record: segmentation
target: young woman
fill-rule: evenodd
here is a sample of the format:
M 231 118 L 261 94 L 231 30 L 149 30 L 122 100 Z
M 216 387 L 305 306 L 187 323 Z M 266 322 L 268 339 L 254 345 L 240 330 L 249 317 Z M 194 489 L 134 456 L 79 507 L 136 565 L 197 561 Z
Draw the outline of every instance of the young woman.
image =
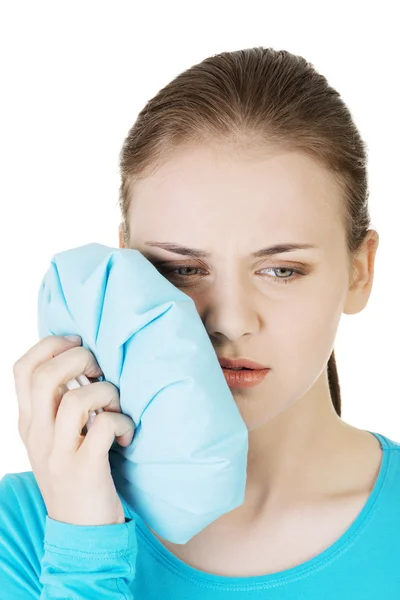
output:
M 91 598 L 159 600 L 246 598 L 276 600 L 317 600 L 398 598 L 400 594 L 400 554 L 396 539 L 400 531 L 400 445 L 382 435 L 353 427 L 341 420 L 341 400 L 333 347 L 341 315 L 360 313 L 370 297 L 379 236 L 369 225 L 366 148 L 342 98 L 303 57 L 261 47 L 212 56 L 178 76 L 147 103 L 128 134 L 120 155 L 121 177 L 119 246 L 139 249 L 167 279 L 193 299 L 221 363 L 225 359 L 248 359 L 270 369 L 265 379 L 254 385 L 246 385 L 246 375 L 225 375 L 250 435 L 245 503 L 215 521 L 184 545 L 172 544 L 156 535 L 116 494 L 106 456 L 115 436 L 122 445 L 130 444 L 133 432 L 131 419 L 119 413 L 118 390 L 105 381 L 65 393 L 64 383 L 78 375 L 99 376 L 99 368 L 92 354 L 77 343 L 55 336 L 43 339 L 18 360 L 13 368 L 20 411 L 19 429 L 32 463 L 32 472 L 6 475 L 1 482 L 0 538 L 1 586 L 4 598 Z M 103 406 L 83 444 L 80 432 L 90 410 Z

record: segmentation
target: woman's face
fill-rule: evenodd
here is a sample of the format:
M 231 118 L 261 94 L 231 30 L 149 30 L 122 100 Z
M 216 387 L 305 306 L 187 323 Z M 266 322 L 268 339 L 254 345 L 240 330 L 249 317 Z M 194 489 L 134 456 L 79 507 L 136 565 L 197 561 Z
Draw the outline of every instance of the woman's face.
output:
M 243 419 L 251 431 L 293 405 L 311 391 L 327 365 L 348 291 L 349 277 L 344 226 L 340 220 L 340 191 L 330 174 L 311 159 L 299 153 L 281 153 L 265 150 L 264 154 L 239 153 L 227 148 L 206 146 L 182 150 L 154 174 L 135 184 L 129 216 L 131 234 L 129 247 L 137 249 L 175 286 L 192 298 L 218 356 L 251 359 L 270 368 L 267 377 L 255 387 L 231 390 Z M 151 243 L 180 245 L 209 253 L 206 257 L 196 258 L 155 247 Z M 256 258 L 251 254 L 278 244 L 307 244 L 313 246 Z

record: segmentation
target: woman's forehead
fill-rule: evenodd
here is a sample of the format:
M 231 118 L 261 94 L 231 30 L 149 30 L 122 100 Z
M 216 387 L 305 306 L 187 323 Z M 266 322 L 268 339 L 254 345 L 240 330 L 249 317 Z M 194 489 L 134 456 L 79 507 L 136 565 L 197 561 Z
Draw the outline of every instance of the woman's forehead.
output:
M 238 155 L 215 154 L 212 149 L 200 148 L 187 155 L 178 155 L 163 165 L 152 175 L 135 184 L 129 215 L 132 239 L 170 241 L 193 247 L 195 238 L 200 248 L 225 245 L 229 246 L 231 238 L 244 241 L 243 253 L 250 252 L 249 247 L 259 248 L 278 243 L 309 243 L 319 246 L 330 242 L 330 237 L 336 235 L 334 227 L 343 228 L 340 219 L 339 205 L 341 201 L 339 188 L 332 175 L 315 161 L 300 153 L 277 153 L 251 160 L 246 158 L 242 161 Z
M 329 217 L 337 211 L 341 195 L 339 187 L 332 174 L 310 158 L 300 153 L 282 153 L 250 161 L 223 155 L 216 159 L 213 150 L 201 148 L 186 156 L 178 155 L 160 167 L 155 173 L 135 183 L 132 200 L 132 211 L 139 212 L 161 212 L 165 216 L 179 210 L 185 219 L 195 211 L 217 218 L 219 214 L 226 215 L 228 210 L 240 215 L 252 213 L 256 218 L 290 218 L 293 213 L 306 214 L 311 218 L 321 212 L 325 214 L 330 212 Z

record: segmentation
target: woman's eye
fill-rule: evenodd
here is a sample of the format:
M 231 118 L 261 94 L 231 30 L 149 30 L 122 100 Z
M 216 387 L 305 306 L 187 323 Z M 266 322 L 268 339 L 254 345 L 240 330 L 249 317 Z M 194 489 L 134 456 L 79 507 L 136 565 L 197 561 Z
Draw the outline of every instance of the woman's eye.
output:
M 281 266 L 283 267 L 269 268 L 263 269 L 258 272 L 262 273 L 267 271 L 271 271 L 277 275 L 271 276 L 266 276 L 265 279 L 269 279 L 272 283 L 283 284 L 288 284 L 294 282 L 298 277 L 307 274 L 299 270 Z M 174 277 L 178 279 L 187 281 L 195 277 L 199 277 L 199 271 L 202 271 L 197 266 L 178 266 L 172 269 L 163 269 L 165 274 Z M 292 275 L 284 276 L 279 275 L 279 272 L 288 272 Z M 176 273 L 180 271 L 182 273 Z
M 288 284 L 293 283 L 299 276 L 306 275 L 302 271 L 288 267 L 278 267 L 274 268 L 270 268 L 264 269 L 260 272 L 271 271 L 277 275 L 270 277 L 271 281 L 278 284 Z M 280 272 L 288 272 L 292 275 L 286 276 L 282 276 L 276 273 Z
M 175 270 L 186 271 L 197 271 L 200 270 L 194 267 L 181 267 Z M 186 274 L 182 276 L 188 276 L 195 275 L 192 273 L 188 273 L 186 272 Z

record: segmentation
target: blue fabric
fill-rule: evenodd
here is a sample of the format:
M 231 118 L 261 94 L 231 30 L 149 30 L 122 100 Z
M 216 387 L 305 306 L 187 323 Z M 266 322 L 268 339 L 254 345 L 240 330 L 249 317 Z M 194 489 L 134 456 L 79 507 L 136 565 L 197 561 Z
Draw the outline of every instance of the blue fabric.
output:
M 251 577 L 224 577 L 200 571 L 175 557 L 152 533 L 138 515 L 133 514 L 125 503 L 126 524 L 102 526 L 74 526 L 49 519 L 35 479 L 31 472 L 6 475 L 0 482 L 0 597 L 5 600 L 35 600 L 62 599 L 79 600 L 227 600 L 233 597 L 238 600 L 377 600 L 382 598 L 396 600 L 400 599 L 400 444 L 380 434 L 374 433 L 381 443 L 383 455 L 378 477 L 367 501 L 355 520 L 338 539 L 318 555 L 299 565 L 281 572 Z
M 38 298 L 38 336 L 77 334 L 82 337 L 82 344 L 94 354 L 106 379 L 119 389 L 122 412 L 130 416 L 136 425 L 134 441 L 127 449 L 114 442 L 109 455 L 113 478 L 117 489 L 132 509 L 158 534 L 171 542 L 183 544 L 218 517 L 242 504 L 245 496 L 248 443 L 248 432 L 224 376 L 213 347 L 192 299 L 174 286 L 137 250 L 113 248 L 94 243 L 55 254 L 41 283 Z

